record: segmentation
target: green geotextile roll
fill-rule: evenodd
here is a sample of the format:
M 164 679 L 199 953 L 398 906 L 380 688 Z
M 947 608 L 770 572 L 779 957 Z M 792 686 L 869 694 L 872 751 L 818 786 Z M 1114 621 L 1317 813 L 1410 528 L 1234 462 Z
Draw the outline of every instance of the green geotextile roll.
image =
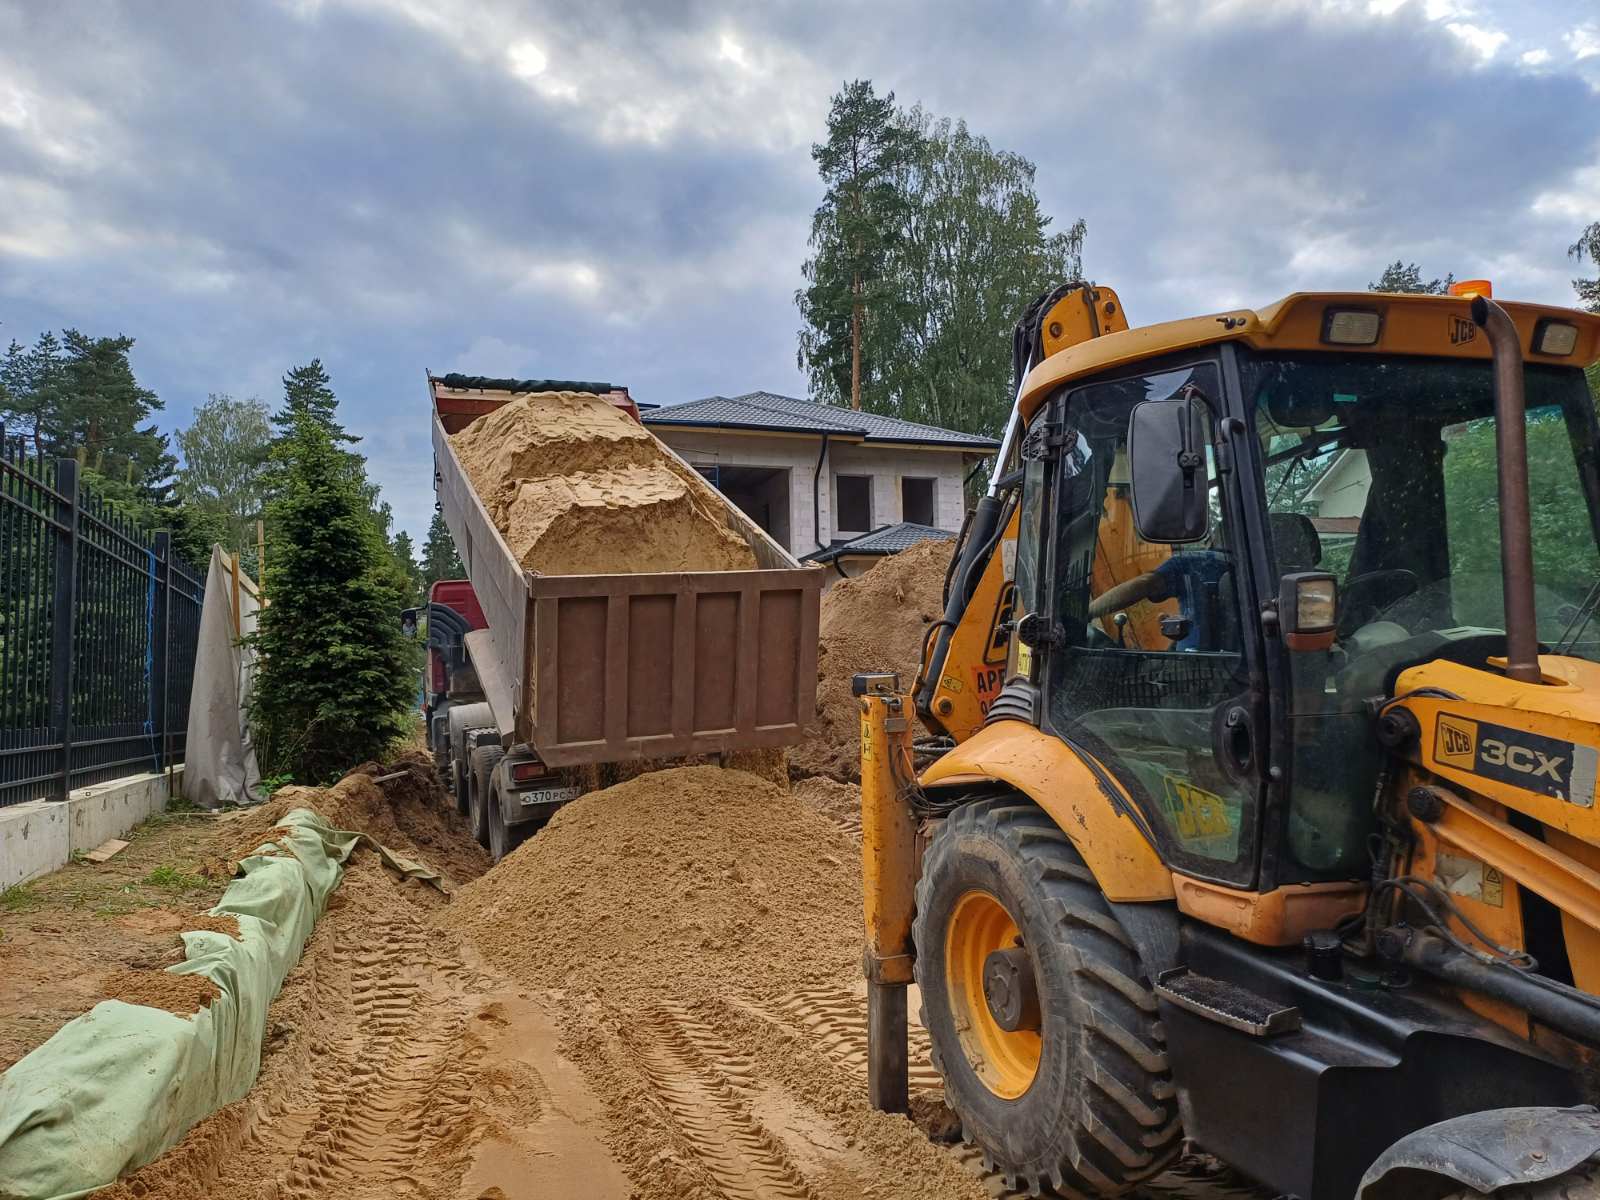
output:
M 258 1073 L 267 1012 L 342 876 L 344 863 L 359 843 L 376 849 L 387 865 L 406 876 L 437 883 L 439 877 L 423 865 L 397 856 L 362 833 L 334 830 L 309 809 L 295 809 L 280 821 L 276 836 L 239 863 L 241 875 L 230 884 L 212 914 L 236 916 L 241 939 L 210 931 L 183 932 L 185 961 L 167 969 L 174 974 L 201 974 L 216 984 L 221 994 L 192 1017 L 108 999 L 62 1027 L 55 1035 L 0 1076 L 0 1200 L 41 1200 L 82 1196 L 155 1159 L 207 1115 L 247 1094 Z

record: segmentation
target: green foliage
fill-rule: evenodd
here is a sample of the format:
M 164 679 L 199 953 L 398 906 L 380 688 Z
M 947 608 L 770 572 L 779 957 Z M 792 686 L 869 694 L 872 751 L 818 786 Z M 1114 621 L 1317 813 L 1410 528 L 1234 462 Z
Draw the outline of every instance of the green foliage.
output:
M 20 913 L 29 911 L 43 902 L 41 897 L 37 894 L 34 883 L 20 883 L 0 890 L 0 911 L 11 913 Z
M 878 98 L 870 81 L 856 79 L 831 98 L 827 140 L 811 147 L 826 192 L 813 217 L 811 240 L 814 256 L 802 266 L 807 286 L 796 293 L 796 302 L 808 326 L 800 335 L 799 363 L 811 374 L 813 393 L 833 402 L 847 398 L 854 408 L 862 407 L 865 380 L 873 372 L 865 360 L 864 333 L 891 292 L 883 273 L 888 251 L 906 222 L 906 199 L 895 185 L 894 176 L 916 153 L 915 134 L 903 125 L 894 107 L 894 93 Z
M 252 712 L 264 771 L 321 781 L 364 759 L 377 757 L 410 722 L 417 651 L 400 632 L 398 614 L 406 605 L 400 574 L 368 501 L 369 490 L 357 458 L 337 446 L 327 421 L 309 407 L 297 413 L 272 452 L 281 472 L 268 514 L 274 532 L 273 553 L 268 556 L 266 589 L 273 602 L 262 611 L 255 642 L 261 657 Z
M 441 513 L 436 510 L 431 520 L 423 552 L 421 569 L 425 592 L 432 584 L 442 579 L 458 579 L 464 577 L 465 570 Z
M 30 349 L 12 341 L 0 366 L 6 400 L 0 416 L 10 432 L 26 434 L 42 458 L 70 457 L 102 479 L 121 482 L 132 499 L 154 513 L 174 503 L 173 483 L 176 461 L 169 450 L 168 439 L 147 421 L 163 404 L 153 392 L 137 383 L 128 357 L 135 340 L 126 336 L 96 338 L 68 329 L 59 336 L 43 333 Z
M 239 554 L 250 574 L 257 574 L 255 523 L 262 515 L 265 507 L 267 458 L 272 436 L 268 406 L 258 399 L 236 400 L 226 394 L 214 393 L 196 411 L 191 425 L 176 435 L 184 460 L 178 474 L 179 488 L 186 502 L 194 508 L 206 531 L 215 533 L 214 540 Z
M 425 591 L 422 567 L 417 563 L 411 537 L 407 531 L 401 530 L 389 541 L 390 552 L 395 564 L 403 591 L 404 607 L 409 608 L 422 604 Z
M 331 387 L 331 379 L 318 357 L 306 365 L 293 368 L 283 378 L 285 397 L 284 407 L 272 417 L 272 423 L 278 428 L 280 439 L 292 439 L 301 419 L 309 419 L 322 427 L 335 444 L 351 444 L 361 441 L 359 437 L 347 433 L 337 419 L 337 399 Z
M 1569 255 L 1581 264 L 1586 259 L 1600 267 L 1600 221 L 1587 226 L 1580 234 L 1577 241 L 1569 248 Z M 1600 313 L 1600 279 L 1573 279 L 1573 286 L 1583 306 L 1590 311 Z
M 1398 259 L 1385 268 L 1378 281 L 1368 284 L 1370 291 L 1378 292 L 1446 295 L 1450 286 L 1455 282 L 1453 274 L 1449 274 L 1441 279 L 1423 280 L 1420 266 L 1415 263 L 1407 264 Z
M 827 191 L 813 221 L 812 257 L 804 266 L 807 285 L 795 297 L 806 327 L 799 336 L 799 364 L 808 372 L 812 397 L 835 404 L 851 395 L 853 334 L 859 329 L 861 407 L 960 429 L 997 432 L 1010 408 L 1011 330 L 1027 304 L 1054 285 L 1080 277 L 1084 223 L 1052 235 L 1034 190 L 1034 166 L 1020 155 L 995 148 L 960 122 L 936 118 L 918 106 L 907 112 L 893 110 L 893 95 L 876 99 L 869 83 L 857 82 L 833 98 L 828 141 L 812 150 Z
M 206 879 L 196 874 L 187 872 L 171 865 L 162 865 L 149 872 L 141 881 L 144 885 L 172 891 L 185 891 L 198 890 L 208 886 Z
M 1574 452 L 1564 417 L 1557 409 L 1530 412 L 1527 427 L 1532 536 L 1536 580 L 1544 588 L 1581 596 L 1600 574 L 1595 539 L 1574 465 Z M 1498 480 L 1494 422 L 1491 417 L 1471 422 L 1448 438 L 1444 469 L 1452 575 L 1499 579 L 1501 570 L 1498 519 Z M 1472 618 L 1486 624 L 1499 624 L 1502 593 L 1492 586 L 1483 595 L 1461 599 L 1482 601 L 1484 608 Z
M 906 199 L 907 222 L 888 253 L 886 276 L 894 283 L 887 316 L 870 326 L 866 341 L 878 370 L 868 408 L 950 428 L 999 434 L 1010 411 L 1012 374 L 1011 332 L 1020 314 L 1036 297 L 1063 281 L 1080 278 L 1084 222 L 1052 235 L 1034 190 L 1034 165 L 1021 155 L 996 149 L 961 122 L 936 119 L 918 106 L 902 116 L 902 124 L 916 136 L 917 155 L 897 172 L 896 187 Z

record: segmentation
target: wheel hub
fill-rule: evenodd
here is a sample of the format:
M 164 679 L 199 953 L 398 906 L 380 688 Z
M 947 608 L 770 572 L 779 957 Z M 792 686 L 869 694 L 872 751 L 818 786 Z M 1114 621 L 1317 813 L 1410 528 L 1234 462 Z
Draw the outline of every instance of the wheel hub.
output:
M 985 960 L 983 971 L 983 992 L 990 1014 L 999 1027 L 1008 1032 L 1023 1030 L 1036 1031 L 1040 1028 L 1040 1010 L 1031 957 L 1023 947 L 1014 946 L 991 952 Z

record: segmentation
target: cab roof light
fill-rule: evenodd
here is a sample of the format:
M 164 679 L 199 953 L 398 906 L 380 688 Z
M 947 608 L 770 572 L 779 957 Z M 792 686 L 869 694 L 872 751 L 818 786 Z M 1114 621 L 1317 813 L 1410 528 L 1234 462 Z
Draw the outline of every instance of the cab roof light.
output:
M 1579 328 L 1575 324 L 1550 318 L 1544 318 L 1539 321 L 1535 329 L 1532 344 L 1532 348 L 1535 353 L 1552 356 L 1566 356 L 1572 354 L 1577 346 Z
M 1466 298 L 1471 299 L 1479 296 L 1488 299 L 1493 298 L 1493 289 L 1491 281 L 1483 279 L 1470 279 L 1457 281 L 1448 285 L 1448 294 L 1453 297 Z
M 1328 307 L 1325 311 L 1322 328 L 1322 341 L 1329 344 L 1340 345 L 1371 346 L 1378 342 L 1382 325 L 1382 315 L 1375 310 Z

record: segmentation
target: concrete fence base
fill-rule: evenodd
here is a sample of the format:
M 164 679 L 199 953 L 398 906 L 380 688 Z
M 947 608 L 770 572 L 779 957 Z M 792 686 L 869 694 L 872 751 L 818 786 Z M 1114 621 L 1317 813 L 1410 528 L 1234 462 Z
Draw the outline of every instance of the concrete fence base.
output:
M 65 866 L 75 851 L 89 851 L 109 839 L 123 837 L 146 818 L 165 810 L 169 788 L 167 773 L 145 773 L 75 789 L 66 802 L 34 801 L 0 808 L 0 888 L 9 887 Z M 182 766 L 172 771 L 174 790 L 181 794 Z

